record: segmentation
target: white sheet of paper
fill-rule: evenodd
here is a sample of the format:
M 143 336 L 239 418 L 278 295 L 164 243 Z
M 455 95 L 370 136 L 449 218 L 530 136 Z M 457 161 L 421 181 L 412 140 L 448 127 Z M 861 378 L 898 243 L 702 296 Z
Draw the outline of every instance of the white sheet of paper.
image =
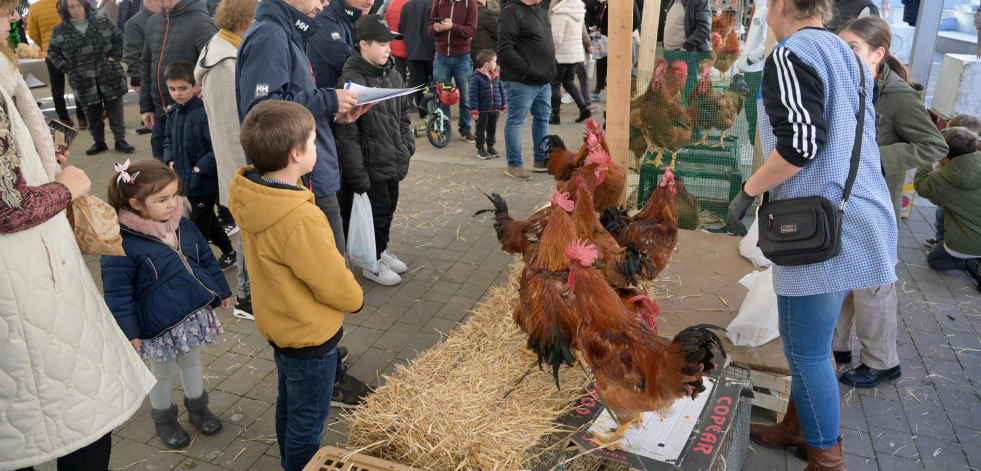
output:
M 350 81 L 345 87 L 345 89 L 358 93 L 358 105 L 369 104 L 413 93 L 421 89 L 423 85 L 411 88 L 400 89 L 388 88 L 375 88 L 362 86 Z
M 682 452 L 715 385 L 715 380 L 711 378 L 704 378 L 705 391 L 695 399 L 684 397 L 677 400 L 665 411 L 644 413 L 642 426 L 638 428 L 632 427 L 626 431 L 625 436 L 620 442 L 632 453 L 665 462 L 675 462 Z M 605 408 L 596 418 L 589 431 L 609 436 L 610 430 L 616 429 L 617 423 Z

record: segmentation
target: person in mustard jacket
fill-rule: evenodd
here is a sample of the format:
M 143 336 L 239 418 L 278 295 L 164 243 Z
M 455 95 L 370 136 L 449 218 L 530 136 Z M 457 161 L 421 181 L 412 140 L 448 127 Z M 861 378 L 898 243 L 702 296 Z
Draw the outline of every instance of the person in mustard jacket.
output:
M 276 434 L 283 468 L 288 471 L 300 471 L 317 451 L 332 401 L 336 375 L 341 375 L 342 387 L 357 388 L 361 400 L 369 393 L 366 385 L 337 369 L 337 345 L 342 336 L 345 312 L 359 312 L 363 304 L 363 292 L 335 246 L 333 232 L 324 214 L 315 203 L 314 193 L 300 184 L 300 177 L 311 172 L 317 159 L 315 122 L 312 114 L 300 104 L 278 100 L 264 100 L 252 108 L 242 123 L 241 134 L 242 147 L 255 166 L 240 168 L 230 185 L 229 208 L 239 225 L 251 278 L 252 304 L 257 329 L 272 345 L 279 378 L 279 388 L 276 406 Z

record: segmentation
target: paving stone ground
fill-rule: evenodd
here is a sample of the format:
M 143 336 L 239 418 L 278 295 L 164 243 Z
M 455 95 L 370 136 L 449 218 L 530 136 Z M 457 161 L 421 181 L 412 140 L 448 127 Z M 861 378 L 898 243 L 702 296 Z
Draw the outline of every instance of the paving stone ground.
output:
M 383 287 L 357 276 L 365 291 L 364 312 L 347 317 L 343 344 L 350 349 L 350 374 L 377 386 L 383 377 L 434 345 L 463 320 L 492 284 L 505 280 L 510 257 L 500 251 L 488 216 L 472 218 L 473 211 L 491 206 L 479 190 L 502 193 L 516 217 L 524 217 L 547 196 L 552 178 L 538 173 L 532 182 L 520 182 L 504 176 L 504 158 L 482 161 L 474 157 L 474 147 L 455 136 L 448 147 L 436 150 L 420 135 L 408 177 L 401 185 L 401 198 L 392 233 L 391 250 L 411 267 L 400 286 Z M 851 470 L 932 470 L 981 469 L 981 339 L 981 298 L 964 273 L 934 271 L 926 267 L 924 240 L 932 236 L 933 209 L 918 198 L 913 216 L 900 226 L 898 339 L 904 377 L 869 391 L 841 387 L 842 425 L 846 463 Z M 281 470 L 275 438 L 274 411 L 277 383 L 272 351 L 250 321 L 239 320 L 226 311 L 220 313 L 226 332 L 217 346 L 204 349 L 205 377 L 213 411 L 224 421 L 225 429 L 214 437 L 192 434 L 193 442 L 186 450 L 168 451 L 155 436 L 147 405 L 114 432 L 111 470 Z M 92 140 L 84 131 L 72 149 L 71 163 L 86 170 L 94 182 L 93 192 L 104 197 L 113 162 L 128 157 L 111 151 L 92 157 L 83 155 Z M 799 470 L 806 465 L 785 452 L 751 446 L 746 470 Z M 134 158 L 149 158 L 149 137 L 132 134 L 139 120 L 131 92 L 126 108 L 131 143 L 139 150 Z M 323 445 L 344 445 L 346 433 L 336 408 L 331 414 Z M 577 110 L 567 104 L 563 118 L 566 124 L 552 128 L 569 142 L 576 142 L 582 127 L 572 123 Z M 525 164 L 531 168 L 530 126 L 525 125 Z M 97 284 L 101 284 L 97 257 L 86 259 Z M 178 404 L 182 394 L 178 380 L 173 398 Z M 44 471 L 55 470 L 54 462 L 37 467 Z M 504 150 L 502 124 L 498 137 L 500 150 Z M 235 285 L 234 272 L 229 270 L 229 283 Z M 181 421 L 192 431 L 182 410 Z M 773 419 L 759 412 L 760 421 Z

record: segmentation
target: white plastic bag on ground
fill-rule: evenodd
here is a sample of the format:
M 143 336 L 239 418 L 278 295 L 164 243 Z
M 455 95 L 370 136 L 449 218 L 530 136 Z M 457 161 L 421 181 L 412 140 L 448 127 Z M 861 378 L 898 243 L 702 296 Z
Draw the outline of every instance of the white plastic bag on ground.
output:
M 777 297 L 773 288 L 772 267 L 766 270 L 753 272 L 743 277 L 739 282 L 749 289 L 737 316 L 728 326 L 726 334 L 732 343 L 737 346 L 754 347 L 762 345 L 778 337 L 778 318 Z
M 758 214 L 748 231 L 747 235 L 739 242 L 739 250 L 741 255 L 760 267 L 768 267 L 772 265 L 772 261 L 766 258 L 758 246 L 758 223 L 759 219 Z
M 352 267 L 357 266 L 367 269 L 372 272 L 378 272 L 378 258 L 376 252 L 374 230 L 370 202 L 366 193 L 358 193 L 354 195 L 348 233 L 346 243 L 348 261 Z

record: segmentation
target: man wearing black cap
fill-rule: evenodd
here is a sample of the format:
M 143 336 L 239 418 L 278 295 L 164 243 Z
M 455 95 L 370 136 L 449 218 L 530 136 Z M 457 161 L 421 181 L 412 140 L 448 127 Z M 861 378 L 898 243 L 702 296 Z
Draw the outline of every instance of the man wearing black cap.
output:
M 342 180 L 338 198 L 341 207 L 345 233 L 349 226 L 354 193 L 366 193 L 371 204 L 376 250 L 379 260 L 377 270 L 363 269 L 363 276 L 377 283 L 390 286 L 401 283 L 400 273 L 404 273 L 409 267 L 388 251 L 389 233 L 399 194 L 399 183 L 407 174 L 410 158 L 415 150 L 415 141 L 409 117 L 410 97 L 402 96 L 377 103 L 354 123 L 338 125 L 335 130 Z M 357 45 L 345 63 L 336 87 L 341 90 L 350 82 L 364 86 L 378 88 L 404 88 L 402 76 L 394 71 L 394 63 L 390 56 L 390 42 L 394 39 L 402 39 L 403 35 L 392 31 L 390 27 L 380 15 L 370 14 L 361 17 L 355 22 L 354 29 Z

